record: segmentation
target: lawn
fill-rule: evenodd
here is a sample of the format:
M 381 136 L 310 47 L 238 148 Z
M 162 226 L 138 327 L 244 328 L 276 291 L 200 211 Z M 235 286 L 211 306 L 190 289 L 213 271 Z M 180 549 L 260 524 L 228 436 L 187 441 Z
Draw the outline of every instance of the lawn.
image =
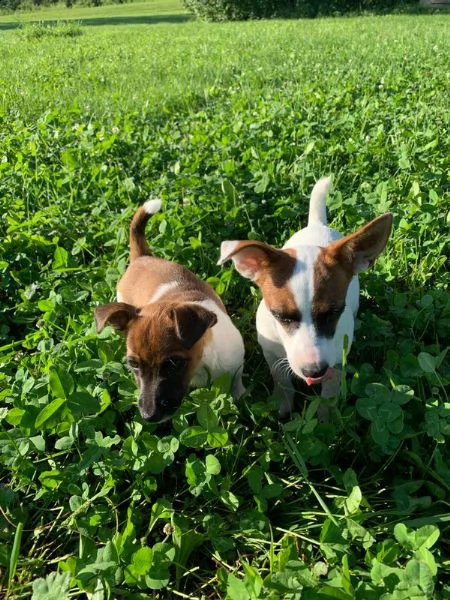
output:
M 37 7 L 31 11 L 4 12 L 0 17 L 0 28 L 11 28 L 26 23 L 44 21 L 73 20 L 90 23 L 96 20 L 98 24 L 108 23 L 112 25 L 134 17 L 139 17 L 141 23 L 157 23 L 161 20 L 171 21 L 171 17 L 176 18 L 180 21 L 191 18 L 179 0 L 141 0 L 136 2 L 108 4 L 94 7 L 76 4 L 69 9 L 63 4 Z
M 47 9 L 28 15 L 0 17 L 0 205 L 2 213 L 0 247 L 0 568 L 2 597 L 45 600 L 75 597 L 123 599 L 157 598 L 422 600 L 450 598 L 449 574 L 450 424 L 448 340 L 450 331 L 449 272 L 449 21 L 447 16 L 403 16 L 213 24 L 194 22 L 177 3 L 161 1 L 95 8 Z M 318 397 L 300 384 L 296 411 L 288 422 L 279 423 L 269 374 L 256 340 L 254 321 L 259 292 L 229 266 L 216 267 L 221 240 L 253 238 L 280 245 L 306 220 L 309 193 L 318 176 L 332 173 L 334 185 L 327 205 L 332 224 L 347 233 L 388 209 L 394 213 L 394 229 L 388 247 L 372 269 L 361 276 L 362 295 L 355 336 L 340 397 L 331 402 L 333 419 L 325 424 L 317 419 Z M 148 238 L 156 254 L 184 264 L 217 288 L 246 341 L 245 397 L 235 404 L 226 378 L 191 393 L 171 422 L 156 426 L 142 421 L 137 410 L 135 383 L 124 362 L 124 340 L 109 328 L 97 336 L 93 320 L 94 306 L 114 299 L 116 282 L 128 264 L 127 229 L 135 207 L 154 195 L 163 198 L 164 210 L 148 224 Z

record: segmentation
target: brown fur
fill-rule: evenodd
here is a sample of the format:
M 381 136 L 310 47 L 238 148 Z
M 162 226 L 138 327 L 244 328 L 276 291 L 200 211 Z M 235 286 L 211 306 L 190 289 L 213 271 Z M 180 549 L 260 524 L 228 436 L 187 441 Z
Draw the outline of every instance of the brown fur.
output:
M 276 310 L 282 312 L 293 313 L 298 310 L 295 303 L 294 298 L 289 286 L 289 281 L 294 271 L 296 262 L 294 249 L 278 249 L 258 241 L 246 240 L 238 242 L 229 254 L 221 258 L 221 263 L 233 258 L 236 260 L 236 267 L 239 272 L 254 281 L 261 290 L 267 306 L 270 310 Z
M 202 357 L 204 348 L 211 334 L 209 329 L 190 349 L 186 348 L 177 334 L 175 321 L 173 317 L 173 309 L 177 306 L 164 303 L 156 303 L 145 307 L 140 312 L 140 317 L 134 321 L 128 329 L 127 342 L 127 357 L 137 360 L 147 372 L 154 372 L 157 376 L 160 365 L 166 360 L 173 356 L 180 356 L 188 360 L 188 368 L 185 374 L 185 385 L 187 386 Z
M 291 249 L 278 250 L 266 268 L 255 281 L 261 290 L 267 309 L 288 315 L 294 315 L 299 312 L 289 282 L 295 268 L 296 261 L 295 256 L 295 251 Z
M 336 259 L 335 253 L 327 248 L 322 248 L 314 266 L 314 294 L 312 304 L 312 313 L 314 317 L 327 311 L 333 307 L 339 307 L 344 304 L 349 284 L 353 276 L 353 272 L 349 268 L 347 264 L 343 264 Z
M 392 227 L 393 215 L 390 213 L 386 213 L 371 221 L 356 232 L 345 237 L 330 244 L 327 248 L 328 253 L 332 260 L 340 262 L 344 268 L 351 270 L 352 274 L 356 274 L 372 265 L 377 257 L 386 246 Z
M 225 312 L 227 312 L 220 298 L 210 286 L 200 280 L 186 268 L 170 261 L 152 256 L 142 256 L 135 259 L 130 265 L 118 284 L 118 293 L 123 301 L 138 307 L 145 306 L 156 292 L 160 285 L 176 281 L 178 285 L 164 294 L 164 301 L 182 301 L 189 302 L 211 299 Z
M 152 215 L 142 206 L 136 212 L 130 225 L 130 264 L 118 284 L 117 293 L 120 301 L 97 307 L 94 312 L 99 333 L 108 323 L 126 335 L 128 364 L 133 371 L 140 390 L 139 407 L 142 417 L 147 420 L 160 421 L 170 417 L 180 404 L 188 389 L 189 384 L 197 372 L 201 375 L 199 368 L 208 351 L 207 344 L 218 344 L 210 331 L 218 321 L 215 305 L 226 313 L 224 305 L 211 286 L 200 280 L 186 268 L 170 261 L 152 256 L 145 237 L 145 225 Z M 235 385 L 236 394 L 242 394 L 242 383 L 239 372 Z M 211 299 L 215 306 L 210 311 L 201 304 Z M 147 210 L 157 210 L 157 204 L 147 206 Z
M 144 255 L 151 256 L 151 251 L 145 236 L 145 226 L 149 219 L 152 215 L 146 212 L 142 205 L 135 213 L 131 222 L 129 231 L 130 233 L 129 237 L 130 241 L 130 261 L 132 261 L 139 257 Z

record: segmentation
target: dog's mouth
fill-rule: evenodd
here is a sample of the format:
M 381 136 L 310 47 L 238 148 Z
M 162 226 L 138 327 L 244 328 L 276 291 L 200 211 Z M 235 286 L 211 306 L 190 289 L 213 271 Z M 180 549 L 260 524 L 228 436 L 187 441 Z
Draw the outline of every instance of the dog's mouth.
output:
M 308 377 L 304 378 L 304 380 L 307 384 L 308 386 L 324 382 L 333 378 L 335 374 L 336 370 L 333 368 L 328 368 L 327 370 L 322 376 L 314 378 L 312 377 Z

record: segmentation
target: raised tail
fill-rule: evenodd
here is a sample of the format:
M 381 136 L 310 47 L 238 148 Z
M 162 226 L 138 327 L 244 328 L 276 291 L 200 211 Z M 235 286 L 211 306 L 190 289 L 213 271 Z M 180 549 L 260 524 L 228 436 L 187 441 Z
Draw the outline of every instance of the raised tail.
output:
M 153 199 L 145 202 L 136 212 L 130 224 L 130 261 L 144 255 L 151 256 L 152 253 L 145 237 L 145 230 L 146 224 L 151 216 L 160 211 L 162 203 L 160 199 Z
M 326 202 L 327 194 L 331 184 L 331 177 L 323 177 L 318 180 L 313 189 L 311 194 L 308 221 L 308 226 L 315 224 L 327 225 L 327 219 Z

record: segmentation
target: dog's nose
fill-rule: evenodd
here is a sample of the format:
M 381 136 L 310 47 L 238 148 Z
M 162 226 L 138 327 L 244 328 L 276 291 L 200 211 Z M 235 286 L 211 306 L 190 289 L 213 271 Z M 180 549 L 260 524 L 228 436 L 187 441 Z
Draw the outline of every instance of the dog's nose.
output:
M 329 366 L 327 364 L 323 365 L 322 363 L 318 365 L 309 365 L 301 370 L 305 378 L 316 379 L 320 378 L 325 375 L 327 371 Z
M 156 420 L 156 411 L 149 411 L 139 406 L 139 410 L 142 418 L 146 421 L 150 422 Z

